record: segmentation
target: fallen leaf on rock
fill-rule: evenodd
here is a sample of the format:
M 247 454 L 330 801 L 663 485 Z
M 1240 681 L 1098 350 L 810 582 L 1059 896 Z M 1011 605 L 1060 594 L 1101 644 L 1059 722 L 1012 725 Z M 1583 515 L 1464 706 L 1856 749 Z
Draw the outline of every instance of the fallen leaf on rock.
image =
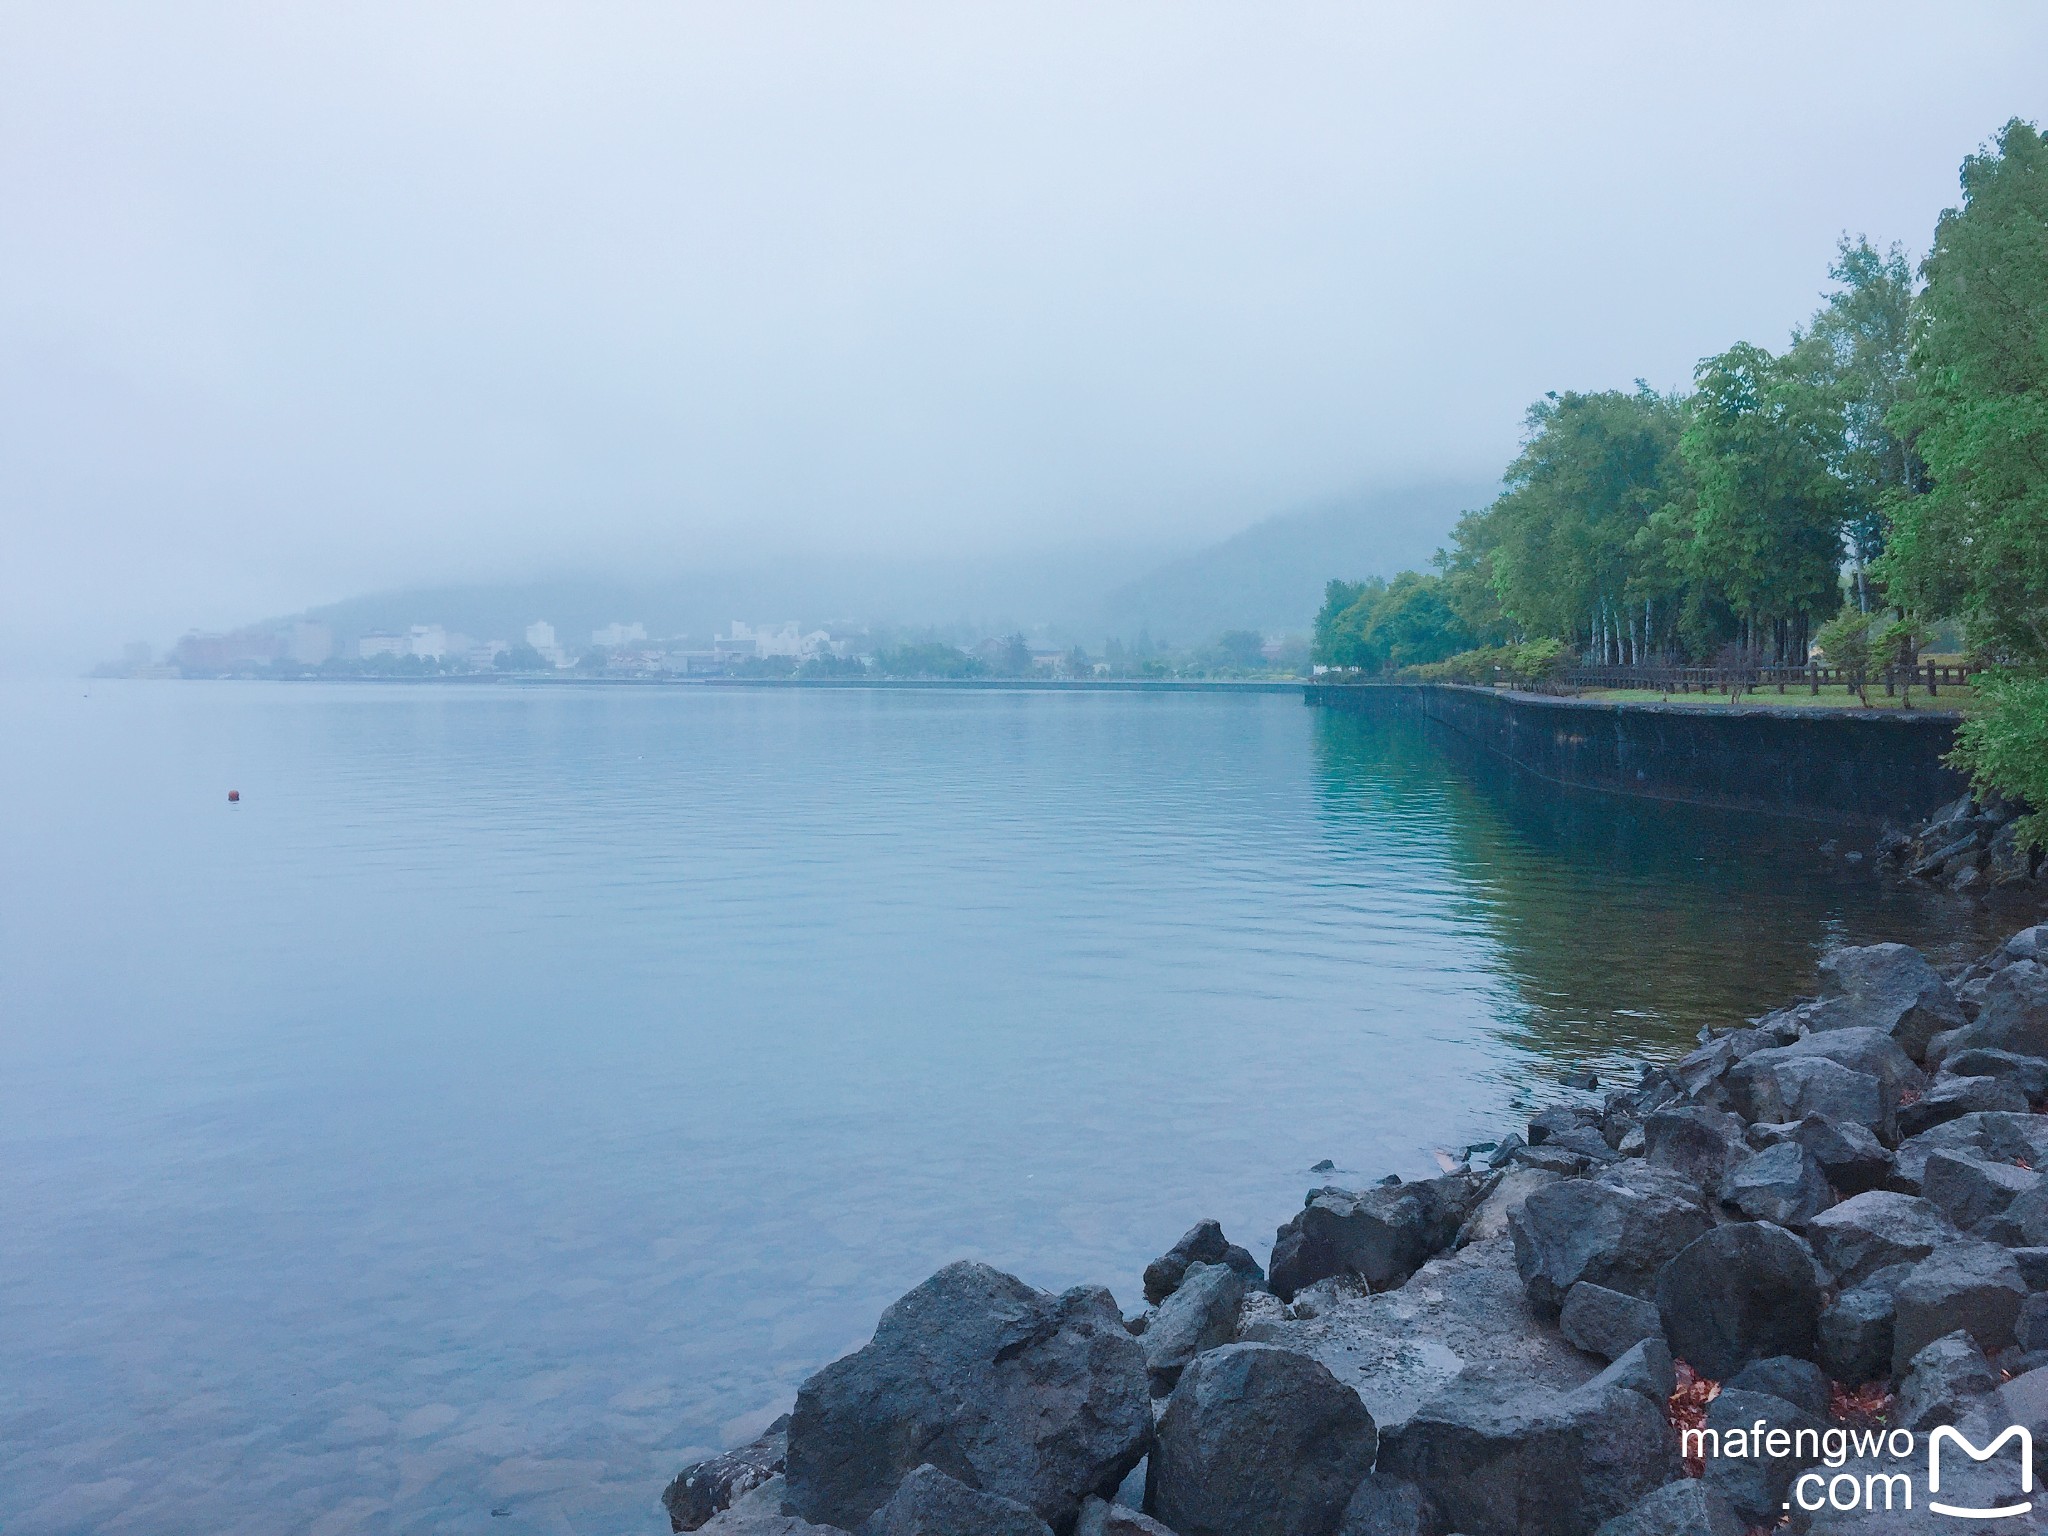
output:
M 1881 1381 L 1868 1383 L 1853 1390 L 1831 1381 L 1829 1385 L 1829 1417 L 1835 1421 L 1851 1427 L 1867 1428 L 1884 1426 L 1893 1404 L 1893 1395 Z
M 1687 1361 L 1674 1361 L 1676 1385 L 1666 1404 L 1666 1416 L 1673 1429 L 1683 1435 L 1684 1431 L 1704 1429 L 1707 1407 L 1721 1392 L 1721 1383 L 1702 1377 Z M 1695 1478 L 1703 1476 L 1704 1464 L 1702 1456 L 1684 1456 L 1684 1467 L 1687 1475 Z

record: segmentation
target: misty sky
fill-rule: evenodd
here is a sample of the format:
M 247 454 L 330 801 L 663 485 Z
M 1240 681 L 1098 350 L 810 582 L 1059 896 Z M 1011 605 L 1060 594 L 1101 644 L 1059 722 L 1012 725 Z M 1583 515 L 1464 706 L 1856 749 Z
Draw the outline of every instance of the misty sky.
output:
M 642 4 L 13 4 L 0 5 L 0 645 L 94 651 L 417 580 L 663 569 L 795 552 L 963 554 L 1098 541 L 1191 545 L 1287 507 L 1365 486 L 1498 472 L 1529 401 L 1546 389 L 1684 383 L 1697 357 L 1742 337 L 1775 345 L 1813 308 L 1843 230 L 1922 251 L 1961 160 L 2010 116 L 2048 117 L 2048 9 L 2038 5 L 1606 6 Z

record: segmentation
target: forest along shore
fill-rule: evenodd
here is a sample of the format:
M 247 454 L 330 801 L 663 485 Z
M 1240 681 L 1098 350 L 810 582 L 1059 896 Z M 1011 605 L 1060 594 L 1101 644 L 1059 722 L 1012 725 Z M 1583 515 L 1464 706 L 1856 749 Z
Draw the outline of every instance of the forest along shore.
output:
M 2048 1448 L 2048 1174 L 2048 922 L 1947 975 L 1903 944 L 1841 949 L 1822 962 L 1819 995 L 1703 1037 L 1698 1049 L 1615 1090 L 1579 1073 L 1558 1102 L 1428 1181 L 1314 1189 L 1278 1232 L 1268 1273 L 1206 1220 L 1145 1270 L 1143 1310 L 1127 1318 L 1099 1285 L 1050 1295 L 980 1263 L 950 1264 L 890 1306 L 870 1343 L 807 1380 L 791 1413 L 755 1443 L 683 1470 L 662 1496 L 674 1530 L 754 1536 L 1103 1536 L 1537 1536 L 1732 1535 L 1789 1524 L 1821 1533 L 1952 1529 L 1920 1501 L 1887 1517 L 1813 1504 L 1809 1473 L 1916 1472 L 1880 1447 L 1954 1423 L 1981 1445 L 2011 1423 Z M 1962 1458 L 1942 1474 L 1942 1499 L 1991 1508 L 2016 1469 Z M 2048 1530 L 2046 1510 L 1983 1525 L 1993 1531 Z M 1757 1421 L 1789 1434 L 1749 1449 Z

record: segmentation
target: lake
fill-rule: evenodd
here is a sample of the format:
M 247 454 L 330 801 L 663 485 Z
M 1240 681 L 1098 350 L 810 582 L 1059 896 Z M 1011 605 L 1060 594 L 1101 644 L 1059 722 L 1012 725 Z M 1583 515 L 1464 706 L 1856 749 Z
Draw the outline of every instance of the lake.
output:
M 1048 1288 L 1100 1280 L 1135 1310 L 1140 1269 L 1202 1216 L 1261 1257 L 1327 1156 L 1340 1182 L 1432 1172 L 1431 1148 L 1490 1138 L 1582 1061 L 1615 1068 L 1800 991 L 1827 946 L 1901 937 L 1947 958 L 1981 949 L 2003 926 L 1941 896 L 1896 894 L 1819 849 L 1827 829 L 1553 791 L 1405 726 L 1315 710 L 1286 695 L 84 682 L 5 685 L 0 762 L 0 1530 L 26 1532 L 665 1532 L 658 1492 L 682 1463 L 756 1434 L 817 1366 L 864 1341 L 883 1305 L 948 1260 L 977 1256 Z

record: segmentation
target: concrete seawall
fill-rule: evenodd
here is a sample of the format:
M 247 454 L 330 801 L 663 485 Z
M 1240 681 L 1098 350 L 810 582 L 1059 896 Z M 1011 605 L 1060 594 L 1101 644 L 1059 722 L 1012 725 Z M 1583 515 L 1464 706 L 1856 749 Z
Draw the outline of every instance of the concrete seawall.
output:
M 1943 763 L 1960 717 L 1950 712 L 1601 702 L 1453 685 L 1309 685 L 1304 694 L 1311 705 L 1430 720 L 1539 777 L 1568 786 L 1862 826 L 1917 820 L 1967 788 L 1965 777 Z

